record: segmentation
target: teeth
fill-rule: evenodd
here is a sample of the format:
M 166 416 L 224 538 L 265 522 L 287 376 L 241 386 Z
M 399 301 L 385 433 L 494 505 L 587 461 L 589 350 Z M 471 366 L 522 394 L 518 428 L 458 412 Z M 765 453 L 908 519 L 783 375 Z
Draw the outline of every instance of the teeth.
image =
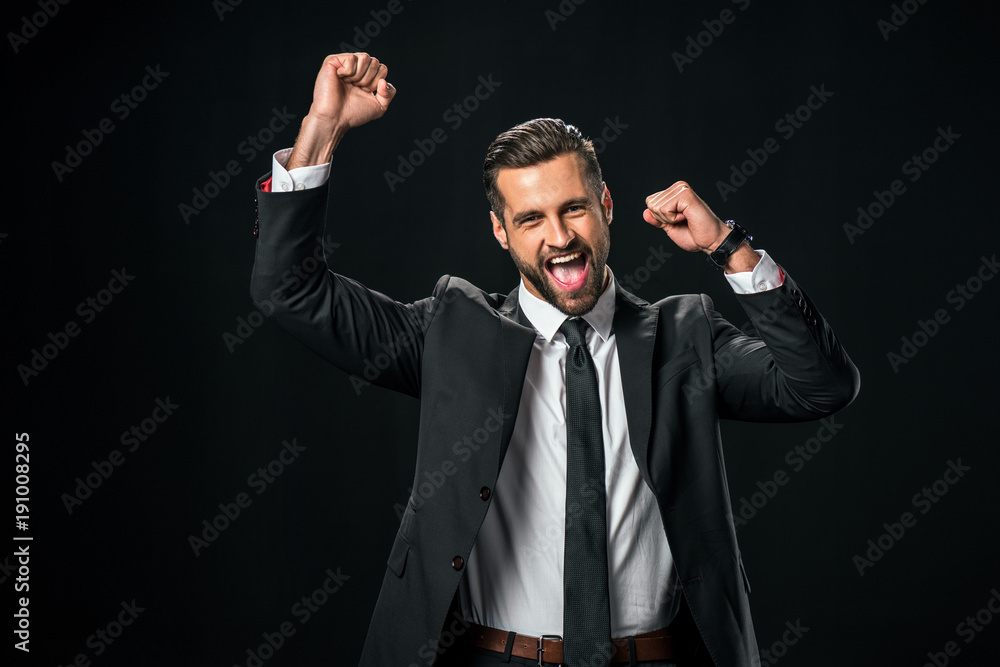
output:
M 564 263 L 575 259 L 581 256 L 582 252 L 576 252 L 569 255 L 554 258 L 550 261 L 554 264 Z

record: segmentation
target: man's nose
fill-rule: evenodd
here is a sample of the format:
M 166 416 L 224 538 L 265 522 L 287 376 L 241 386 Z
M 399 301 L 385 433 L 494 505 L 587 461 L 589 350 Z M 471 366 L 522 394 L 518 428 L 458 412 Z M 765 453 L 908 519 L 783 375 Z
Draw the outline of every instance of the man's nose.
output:
M 576 236 L 559 216 L 555 216 L 548 221 L 549 230 L 548 228 L 547 241 L 548 245 L 559 248 L 565 248 Z

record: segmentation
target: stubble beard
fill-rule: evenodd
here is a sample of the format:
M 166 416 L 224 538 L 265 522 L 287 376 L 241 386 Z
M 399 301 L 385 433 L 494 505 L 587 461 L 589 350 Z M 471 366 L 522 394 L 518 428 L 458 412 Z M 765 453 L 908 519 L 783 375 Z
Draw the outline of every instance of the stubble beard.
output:
M 566 292 L 552 284 L 552 280 L 545 268 L 543 260 L 533 265 L 527 262 L 510 247 L 510 254 L 517 269 L 545 300 L 562 312 L 570 316 L 581 316 L 591 311 L 596 305 L 603 290 L 606 271 L 606 263 L 610 247 L 610 234 L 607 226 L 604 226 L 604 237 L 596 249 L 581 241 L 567 248 L 567 252 L 583 251 L 588 259 L 588 274 L 585 284 L 572 295 L 572 304 Z

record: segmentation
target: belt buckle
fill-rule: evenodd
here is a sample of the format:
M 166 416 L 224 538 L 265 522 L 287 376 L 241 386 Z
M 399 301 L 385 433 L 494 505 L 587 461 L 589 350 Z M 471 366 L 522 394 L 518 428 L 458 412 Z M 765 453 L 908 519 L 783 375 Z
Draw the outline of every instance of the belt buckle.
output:
M 537 663 L 539 667 L 542 667 L 543 663 L 543 655 L 544 651 L 543 644 L 543 640 L 547 639 L 563 641 L 563 638 L 559 635 L 553 635 L 540 635 L 537 639 Z

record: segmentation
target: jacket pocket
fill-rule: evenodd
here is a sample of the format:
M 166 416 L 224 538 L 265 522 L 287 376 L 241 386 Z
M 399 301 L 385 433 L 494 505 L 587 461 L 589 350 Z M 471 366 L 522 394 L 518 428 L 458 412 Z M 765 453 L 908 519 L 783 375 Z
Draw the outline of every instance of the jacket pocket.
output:
M 655 377 L 654 386 L 658 389 L 674 378 L 677 375 L 691 366 L 699 362 L 700 358 L 693 347 L 688 347 L 672 359 L 658 370 Z
M 398 534 L 393 544 L 387 563 L 388 568 L 398 577 L 402 577 L 405 570 L 405 566 L 410 546 L 406 539 L 400 534 Z

